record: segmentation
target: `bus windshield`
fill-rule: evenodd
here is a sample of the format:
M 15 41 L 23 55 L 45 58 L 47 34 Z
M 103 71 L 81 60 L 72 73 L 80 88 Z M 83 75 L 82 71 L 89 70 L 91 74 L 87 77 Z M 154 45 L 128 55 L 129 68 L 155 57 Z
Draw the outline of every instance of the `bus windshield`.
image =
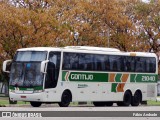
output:
M 43 80 L 44 74 L 40 72 L 41 61 L 45 60 L 47 55 L 47 52 L 43 52 L 37 51 L 39 52 L 24 51 L 26 52 L 17 52 L 16 56 L 11 66 L 10 79 L 10 84 L 11 86 L 20 87 L 29 87 L 42 86 L 43 84 Z
M 40 61 L 44 61 L 46 59 L 47 53 L 48 52 L 42 51 L 44 52 L 40 51 L 18 51 L 14 60 L 15 61 L 24 61 L 22 62 L 29 61 L 36 61 L 34 62 Z

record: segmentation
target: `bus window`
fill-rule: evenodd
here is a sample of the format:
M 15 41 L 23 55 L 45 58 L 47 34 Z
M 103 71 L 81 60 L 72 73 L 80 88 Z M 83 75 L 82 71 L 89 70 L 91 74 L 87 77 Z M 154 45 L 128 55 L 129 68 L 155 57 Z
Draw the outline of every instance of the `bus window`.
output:
M 85 70 L 87 70 L 92 71 L 93 69 L 93 55 L 89 54 L 85 54 Z
M 78 61 L 78 56 L 74 53 L 64 53 L 63 58 L 64 58 L 63 61 L 63 69 L 66 70 L 70 69 L 71 70 L 76 69 Z
M 149 58 L 150 60 L 149 69 L 151 70 L 148 70 L 152 73 L 154 73 L 156 70 L 156 59 L 154 58 Z
M 146 72 L 150 72 L 150 59 L 148 58 L 146 58 Z
M 145 68 L 146 64 L 145 66 L 146 62 L 146 58 L 140 57 L 136 57 L 135 60 L 136 65 L 135 72 L 145 72 L 146 70 L 146 66 Z
M 101 60 L 101 56 L 99 55 L 94 55 L 94 59 L 95 69 L 97 71 L 101 71 L 102 69 Z
M 78 54 L 74 53 L 70 53 L 72 54 L 69 54 L 70 60 L 71 69 L 73 70 L 77 70 L 78 68 L 78 58 L 79 60 Z
M 109 56 L 110 64 L 110 70 L 112 71 L 116 71 L 117 69 L 117 57 L 115 56 Z
M 56 87 L 58 79 L 60 66 L 60 52 L 50 52 L 49 55 L 49 61 L 47 67 L 47 74 L 45 84 L 45 88 L 52 88 Z
M 85 55 L 84 54 L 80 54 L 79 57 L 79 70 L 85 70 Z
M 129 57 L 131 56 L 127 57 L 126 58 L 126 62 L 127 72 L 134 72 L 135 70 L 135 61 L 134 57 Z
M 120 68 L 122 72 L 126 72 L 127 70 L 127 64 L 126 66 L 127 62 L 127 58 L 128 57 L 122 56 L 120 60 Z
M 110 67 L 109 56 L 105 56 L 105 58 L 104 64 L 105 64 L 104 66 L 105 68 L 104 67 L 105 71 L 110 71 Z

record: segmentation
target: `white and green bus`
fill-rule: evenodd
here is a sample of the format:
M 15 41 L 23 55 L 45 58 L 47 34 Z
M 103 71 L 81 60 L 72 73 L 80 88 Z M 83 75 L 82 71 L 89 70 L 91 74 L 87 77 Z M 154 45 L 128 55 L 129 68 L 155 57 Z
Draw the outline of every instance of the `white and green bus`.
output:
M 15 56 L 13 60 L 7 60 L 3 62 L 3 71 L 8 72 L 10 77 L 9 84 L 9 92 L 10 100 L 15 101 L 29 101 L 33 107 L 39 107 L 43 103 L 58 103 L 60 107 L 65 107 L 69 106 L 70 102 L 84 102 L 88 101 L 93 102 L 94 106 L 112 106 L 115 102 L 119 106 L 138 106 L 139 104 L 148 100 L 155 100 L 157 95 L 157 83 L 158 67 L 157 58 L 156 54 L 152 53 L 136 52 L 123 52 L 117 49 L 113 48 L 87 47 L 89 46 L 70 46 L 66 47 L 60 48 L 43 47 L 39 47 L 18 49 Z M 10 62 L 11 68 L 7 67 Z

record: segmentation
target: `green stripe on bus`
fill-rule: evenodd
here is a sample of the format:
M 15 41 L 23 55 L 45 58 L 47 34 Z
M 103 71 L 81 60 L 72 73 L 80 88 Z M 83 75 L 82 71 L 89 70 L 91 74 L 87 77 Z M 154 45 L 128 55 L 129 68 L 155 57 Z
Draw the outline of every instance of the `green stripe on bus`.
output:
M 108 82 L 108 73 L 99 73 L 85 72 L 69 72 L 63 71 L 62 76 L 62 81 L 75 81 L 80 82 L 78 81 L 83 82 Z
M 103 73 L 87 72 L 75 72 L 67 71 L 63 71 L 62 74 L 62 81 L 75 81 L 79 82 L 77 81 L 88 82 L 109 82 L 110 77 L 109 76 L 110 73 Z M 140 82 L 147 83 L 145 82 L 152 83 L 158 82 L 157 81 L 157 76 L 158 78 L 157 74 L 130 74 L 130 82 Z M 122 80 L 122 76 L 125 75 L 121 73 L 117 73 L 115 76 L 115 78 L 113 78 L 115 82 L 121 83 L 122 82 L 121 78 Z
M 136 74 L 131 74 L 130 77 L 130 82 L 136 82 L 136 78 L 135 80 L 136 77 Z
M 156 83 L 157 81 L 157 79 L 158 75 L 154 74 L 131 74 L 130 81 L 131 82 L 139 82 L 148 83 L 146 82 L 151 83 Z
M 116 74 L 115 81 L 117 82 L 121 82 L 121 78 L 122 74 L 118 74 L 120 73 Z
M 26 87 L 28 88 L 20 87 L 9 86 L 9 89 L 13 90 L 18 89 L 19 90 L 26 91 L 39 90 L 43 90 L 43 86 L 37 86 L 32 88 Z
M 116 91 L 118 83 L 112 83 L 111 93 L 112 92 L 116 92 L 117 90 Z

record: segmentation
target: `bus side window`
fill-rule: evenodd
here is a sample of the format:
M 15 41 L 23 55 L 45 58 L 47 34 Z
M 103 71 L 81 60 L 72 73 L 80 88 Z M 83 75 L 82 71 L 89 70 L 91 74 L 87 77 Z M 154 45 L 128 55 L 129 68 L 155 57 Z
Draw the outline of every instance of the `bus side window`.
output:
M 146 72 L 150 72 L 150 62 L 149 58 L 146 58 Z
M 126 59 L 128 59 L 124 56 L 122 56 L 120 62 L 122 63 L 120 65 L 121 71 L 126 72 L 127 70 L 127 64 Z
M 156 59 L 154 58 L 150 58 L 150 62 L 149 67 L 151 73 L 154 73 L 156 70 Z
M 105 68 L 103 69 L 106 71 L 110 71 L 110 65 L 109 56 L 105 56 L 104 65 Z
M 102 70 L 101 59 L 100 60 L 101 56 L 99 55 L 94 55 L 94 59 L 95 69 L 97 71 L 101 71 Z
M 84 54 L 80 54 L 79 57 L 79 70 L 85 70 L 85 64 L 84 66 L 85 61 Z
M 118 67 L 117 66 L 117 62 L 115 60 L 113 63 L 113 71 L 117 71 Z
M 47 67 L 47 74 L 45 84 L 45 88 L 55 88 L 57 85 L 58 78 L 60 66 L 60 52 L 50 52 L 49 57 L 49 61 Z
M 135 59 L 136 58 L 132 57 L 128 56 L 130 57 L 126 57 L 126 66 L 127 72 L 135 72 Z
M 116 56 L 111 56 L 109 57 L 110 63 L 110 70 L 113 71 L 117 71 L 117 65 Z
M 136 67 L 135 72 L 145 72 L 146 71 L 145 64 L 146 63 L 144 58 L 140 57 L 138 57 L 135 59 L 136 63 Z
M 142 58 L 138 57 L 135 59 L 136 63 L 135 61 L 136 65 L 135 72 L 143 72 L 143 68 L 142 64 L 141 59 Z
M 71 69 L 70 68 L 70 64 L 69 63 L 70 59 L 68 55 L 68 53 L 64 53 L 63 56 L 63 68 L 62 66 L 63 70 Z

